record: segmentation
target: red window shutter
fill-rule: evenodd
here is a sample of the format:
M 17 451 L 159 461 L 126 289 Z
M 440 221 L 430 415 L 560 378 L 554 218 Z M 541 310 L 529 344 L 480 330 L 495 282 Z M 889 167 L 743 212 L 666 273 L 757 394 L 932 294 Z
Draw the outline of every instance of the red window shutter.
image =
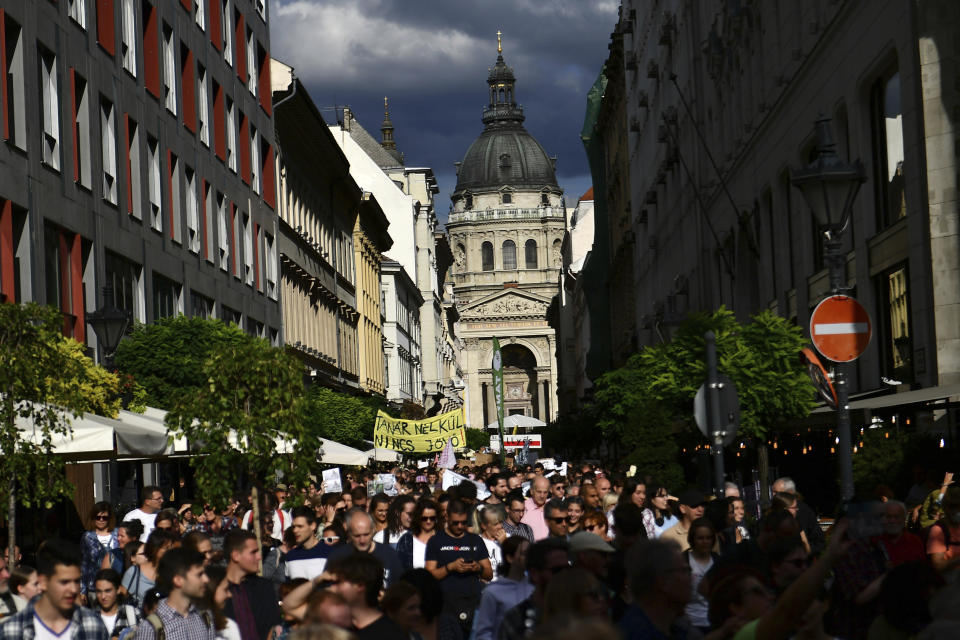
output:
M 127 204 L 128 214 L 132 215 L 134 211 L 134 207 L 132 189 L 132 167 L 131 158 L 130 125 L 130 118 L 129 114 L 125 114 L 124 132 L 125 136 L 126 162 L 126 184 Z
M 270 71 L 270 55 L 258 45 L 257 49 L 260 61 L 258 77 L 259 81 L 258 93 L 261 106 L 269 116 L 272 111 L 272 93 Z
M 207 195 L 209 187 L 207 182 L 204 178 L 201 182 L 201 222 L 203 249 L 203 255 L 205 259 L 209 259 L 208 231 L 207 222 Z
M 112 56 L 115 54 L 115 37 L 114 14 L 114 0 L 97 0 L 97 37 L 99 45 Z
M 2 130 L 3 138 L 7 140 L 10 138 L 7 105 L 9 104 L 8 95 L 8 64 L 6 56 L 6 47 L 5 10 L 0 7 L 0 98 L 2 98 Z
M 5 302 L 16 302 L 15 297 L 14 261 L 12 201 L 4 200 L 0 209 L 0 290 L 5 296 Z
M 270 208 L 275 209 L 276 198 L 275 187 L 274 162 L 274 151 L 271 145 L 267 145 L 267 152 L 262 154 L 263 159 L 263 163 L 261 171 L 261 180 L 263 187 L 262 193 L 264 201 Z
M 251 166 L 250 139 L 249 122 L 246 114 L 241 113 L 240 130 L 240 139 L 238 143 L 240 146 L 240 153 L 241 175 L 243 180 L 247 185 L 251 185 Z
M 188 128 L 191 132 L 196 133 L 196 112 L 194 71 L 195 65 L 193 51 L 187 48 L 181 46 L 181 66 L 182 105 L 184 126 Z
M 72 237 L 72 246 L 70 250 L 70 284 L 72 296 L 72 312 L 75 318 L 75 324 L 73 332 L 73 336 L 78 342 L 85 343 L 85 330 L 86 324 L 84 314 L 84 301 L 82 275 L 83 271 L 82 258 L 81 236 L 77 234 Z
M 233 203 L 232 203 L 230 205 L 230 216 L 229 225 L 230 245 L 231 273 L 237 276 L 237 246 L 235 240 L 236 207 Z
M 70 75 L 71 113 L 72 114 L 71 125 L 73 157 L 73 178 L 75 182 L 80 182 L 79 167 L 79 153 L 78 140 L 79 136 L 77 116 L 76 73 L 74 68 L 70 68 Z
M 156 8 L 148 2 L 143 3 L 143 18 L 144 22 L 143 31 L 144 66 L 145 84 L 148 91 L 158 98 L 161 96 L 160 79 L 159 28 Z
M 260 280 L 259 257 L 260 239 L 259 241 L 260 226 L 256 223 L 254 223 L 254 262 L 255 288 L 259 291 L 261 287 Z
M 167 182 L 169 215 L 170 225 L 170 236 L 172 240 L 175 236 L 175 230 L 176 222 L 174 217 L 173 194 L 173 187 L 172 183 L 173 171 L 172 151 L 168 148 L 167 153 L 167 158 L 168 178 Z
M 235 65 L 238 77 L 242 82 L 247 83 L 246 42 L 244 20 L 244 15 L 238 11 L 236 13 L 234 42 L 235 60 Z
M 226 162 L 226 148 L 225 103 L 223 89 L 216 83 L 214 83 L 214 124 L 215 152 L 222 162 Z
M 188 13 L 192 13 L 192 8 L 193 10 L 192 3 L 193 5 L 192 0 L 181 0 L 181 3 L 183 7 Z
M 209 28 L 210 38 L 213 45 L 218 51 L 222 50 L 222 44 L 221 23 L 222 17 L 221 0 L 208 0 L 208 10 L 207 15 Z

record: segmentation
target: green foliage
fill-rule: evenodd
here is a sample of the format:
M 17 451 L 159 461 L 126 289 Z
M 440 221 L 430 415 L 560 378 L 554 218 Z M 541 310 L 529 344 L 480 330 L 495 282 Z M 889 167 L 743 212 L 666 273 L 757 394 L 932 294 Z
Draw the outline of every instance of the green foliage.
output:
M 796 355 L 806 342 L 800 328 L 767 311 L 755 315 L 748 324 L 742 325 L 729 310 L 721 307 L 717 312 L 691 314 L 678 329 L 670 342 L 647 347 L 631 357 L 624 366 L 606 373 L 596 381 L 594 400 L 576 421 L 561 426 L 559 431 L 578 447 L 586 443 L 596 445 L 596 428 L 609 441 L 620 442 L 624 449 L 624 460 L 637 465 L 642 472 L 666 477 L 680 477 L 680 468 L 676 463 L 678 438 L 688 438 L 694 428 L 693 397 L 706 378 L 704 333 L 710 329 L 716 336 L 719 372 L 733 379 L 739 394 L 741 418 L 739 433 L 746 438 L 761 439 L 782 420 L 806 416 L 814 405 L 814 390 Z
M 315 386 L 308 391 L 303 408 L 303 418 L 311 434 L 362 450 L 367 449 L 363 440 L 372 440 L 376 412 L 382 405 L 377 402 L 322 387 Z
M 69 417 L 84 411 L 96 411 L 105 415 L 116 414 L 118 382 L 115 376 L 94 365 L 83 353 L 83 346 L 62 336 L 62 316 L 58 310 L 30 303 L 22 304 L 0 304 L 0 453 L 0 498 L 5 504 L 46 505 L 73 490 L 64 475 L 63 462 L 54 453 L 54 441 L 71 435 Z M 16 539 L 15 509 L 11 508 L 7 516 L 11 531 L 10 544 L 12 549 Z
M 319 446 L 319 440 L 303 421 L 303 366 L 298 359 L 280 349 L 271 347 L 265 341 L 244 337 L 219 348 L 199 367 L 204 384 L 191 393 L 185 393 L 167 415 L 167 424 L 173 436 L 185 436 L 195 447 L 196 455 L 191 458 L 200 495 L 214 504 L 225 504 L 233 492 L 233 482 L 242 471 L 258 486 L 282 473 L 288 483 L 303 486 Z M 276 455 L 277 443 L 287 441 L 286 455 Z
M 250 341 L 250 337 L 245 334 L 235 325 L 216 320 L 193 317 L 178 316 L 162 319 L 151 325 L 136 324 L 131 336 L 120 342 L 115 359 L 116 365 L 122 373 L 132 375 L 146 391 L 145 404 L 168 410 L 172 408 L 180 398 L 191 393 L 205 385 L 204 364 L 213 354 Z
M 884 484 L 892 487 L 903 473 L 907 447 L 911 436 L 891 433 L 882 429 L 872 429 L 866 431 L 859 439 L 864 443 L 853 456 L 853 476 L 858 495 L 869 496 L 877 485 Z
M 488 431 L 485 429 L 471 428 L 465 428 L 466 440 L 466 448 L 474 451 L 478 451 L 485 447 L 489 447 L 490 441 L 490 437 Z

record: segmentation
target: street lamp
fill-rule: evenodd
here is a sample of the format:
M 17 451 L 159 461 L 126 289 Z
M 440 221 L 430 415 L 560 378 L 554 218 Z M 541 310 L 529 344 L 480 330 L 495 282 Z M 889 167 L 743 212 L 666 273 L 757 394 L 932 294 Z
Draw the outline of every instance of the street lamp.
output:
M 114 292 L 112 286 L 104 286 L 102 290 L 103 294 L 103 304 L 99 310 L 86 314 L 86 320 L 92 327 L 103 350 L 104 365 L 109 369 L 113 369 L 113 360 L 117 347 L 132 321 L 132 315 L 130 311 L 117 308 L 114 303 Z
M 858 160 L 853 163 L 847 163 L 840 159 L 836 152 L 830 129 L 830 118 L 822 115 L 816 120 L 817 156 L 807 167 L 791 173 L 791 183 L 801 191 L 819 226 L 823 231 L 825 251 L 824 259 L 828 267 L 831 295 L 841 294 L 846 291 L 846 266 L 841 244 L 841 237 L 850 220 L 852 204 L 861 186 L 866 179 L 862 163 Z M 853 499 L 854 493 L 850 423 L 848 404 L 848 391 L 842 363 L 837 362 L 835 366 L 833 382 L 837 398 L 837 424 L 840 453 L 841 498 L 846 503 Z

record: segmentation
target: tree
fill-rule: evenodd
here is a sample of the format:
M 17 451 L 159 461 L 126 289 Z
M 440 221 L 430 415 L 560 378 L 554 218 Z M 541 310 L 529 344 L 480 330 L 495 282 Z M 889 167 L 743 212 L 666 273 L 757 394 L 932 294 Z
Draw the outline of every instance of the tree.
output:
M 0 303 L 0 453 L 0 497 L 5 498 L 8 506 L 9 552 L 12 559 L 16 543 L 16 508 L 18 503 L 27 506 L 47 504 L 72 490 L 64 475 L 63 462 L 54 452 L 54 439 L 71 436 L 70 417 L 87 410 L 116 415 L 118 383 L 116 376 L 94 365 L 82 352 L 83 346 L 75 341 L 65 339 L 61 332 L 63 322 L 61 313 L 56 309 L 31 303 L 24 304 Z
M 202 370 L 204 363 L 215 353 L 228 347 L 249 341 L 250 337 L 233 324 L 228 324 L 218 320 L 193 317 L 177 316 L 162 319 L 151 325 L 136 324 L 131 336 L 119 343 L 115 359 L 116 367 L 123 373 L 132 375 L 146 389 L 147 403 L 152 406 L 168 410 L 174 406 L 179 398 L 194 392 L 207 382 Z
M 376 403 L 366 401 L 362 398 L 323 387 L 315 386 L 308 391 L 303 410 L 304 420 L 312 434 L 355 448 L 366 449 L 364 441 L 372 438 L 377 407 Z
M 740 401 L 740 437 L 758 444 L 763 472 L 765 464 L 765 441 L 768 431 L 785 420 L 805 417 L 814 406 L 814 389 L 796 355 L 806 343 L 802 330 L 767 310 L 753 316 L 750 323 L 742 325 L 729 310 L 722 307 L 715 312 L 692 314 L 683 322 L 670 342 L 648 347 L 631 357 L 623 367 L 606 373 L 597 380 L 594 403 L 591 409 L 597 425 L 607 437 L 618 439 L 627 451 L 627 456 L 655 466 L 658 460 L 675 460 L 676 447 L 674 434 L 693 434 L 692 402 L 696 391 L 706 378 L 704 333 L 709 330 L 715 332 L 718 356 L 718 370 L 735 381 Z M 677 470 L 669 465 L 663 472 L 674 474 Z
M 303 365 L 296 357 L 269 345 L 266 341 L 243 336 L 243 339 L 232 340 L 209 357 L 199 369 L 204 383 L 193 392 L 181 397 L 165 419 L 172 434 L 186 437 L 195 447 L 195 455 L 189 461 L 195 472 L 198 489 L 207 501 L 219 505 L 226 504 L 232 493 L 233 481 L 244 473 L 252 482 L 254 532 L 260 542 L 259 494 L 266 480 L 282 475 L 290 483 L 303 487 L 319 446 L 319 438 L 306 427 L 303 418 Z M 286 454 L 277 456 L 278 443 Z

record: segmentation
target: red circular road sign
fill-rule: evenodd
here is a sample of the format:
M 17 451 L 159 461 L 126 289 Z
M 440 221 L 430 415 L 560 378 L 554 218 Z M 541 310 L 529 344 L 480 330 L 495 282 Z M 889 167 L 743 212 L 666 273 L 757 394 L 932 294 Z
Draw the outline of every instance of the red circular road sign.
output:
M 810 333 L 813 344 L 824 357 L 835 362 L 848 362 L 854 360 L 863 353 L 871 340 L 872 332 L 871 320 L 865 308 L 853 298 L 842 295 L 834 295 L 826 298 L 817 305 L 810 319 Z

